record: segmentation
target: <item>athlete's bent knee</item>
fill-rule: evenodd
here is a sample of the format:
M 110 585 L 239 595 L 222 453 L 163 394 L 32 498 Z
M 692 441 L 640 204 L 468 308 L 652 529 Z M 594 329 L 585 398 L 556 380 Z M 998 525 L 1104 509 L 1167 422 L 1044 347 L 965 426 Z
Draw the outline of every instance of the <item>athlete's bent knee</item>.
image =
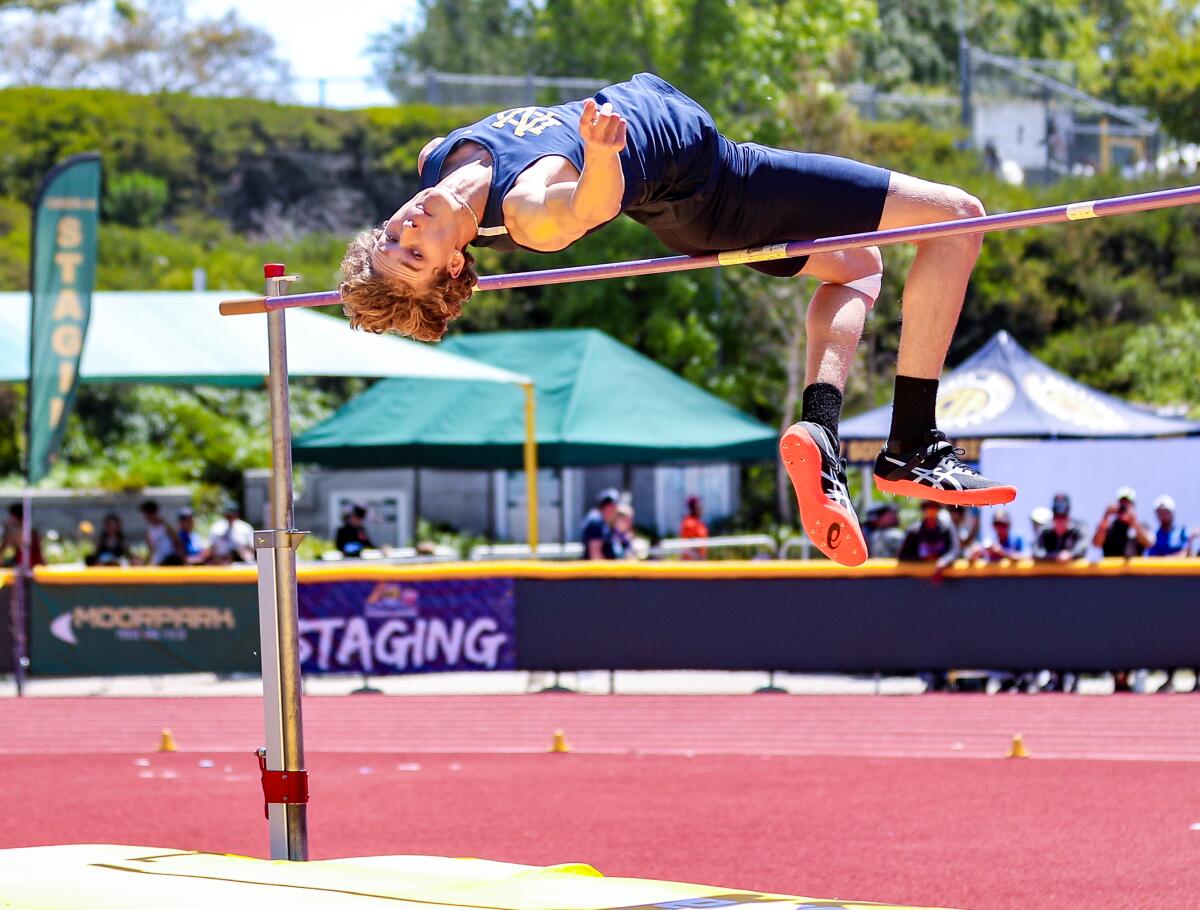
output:
M 986 213 L 983 203 L 976 197 L 960 190 L 955 202 L 955 207 L 959 218 L 968 218 L 983 217 Z
M 880 249 L 874 245 L 856 250 L 855 263 L 857 267 L 855 277 L 843 283 L 845 287 L 855 290 L 864 298 L 868 310 L 872 308 L 880 295 L 883 275 L 883 261 Z

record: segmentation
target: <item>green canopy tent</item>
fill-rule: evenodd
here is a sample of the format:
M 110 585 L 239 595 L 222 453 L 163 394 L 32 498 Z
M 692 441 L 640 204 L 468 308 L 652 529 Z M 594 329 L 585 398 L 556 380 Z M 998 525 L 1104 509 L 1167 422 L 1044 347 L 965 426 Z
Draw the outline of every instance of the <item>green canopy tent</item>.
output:
M 499 368 L 519 370 L 531 376 L 536 389 L 538 458 L 543 466 L 576 466 L 693 461 L 772 461 L 776 456 L 776 431 L 597 330 L 543 330 L 476 334 L 451 338 L 440 348 Z M 428 383 L 407 378 L 381 381 L 295 440 L 295 460 L 339 467 L 425 466 L 469 468 L 513 468 L 521 465 L 522 399 L 512 389 L 469 382 Z
M 98 292 L 93 294 L 92 314 L 80 366 L 80 381 L 95 383 L 145 383 L 261 387 L 269 370 L 265 321 L 253 318 L 228 319 L 220 316 L 217 304 L 232 292 Z M 348 330 L 345 321 L 313 311 L 295 310 L 288 315 L 288 364 L 290 376 L 401 377 L 435 388 L 438 383 L 467 381 L 480 389 L 503 388 L 505 393 L 527 402 L 526 421 L 518 421 L 518 431 L 526 438 L 518 462 L 527 468 L 531 509 L 530 539 L 536 539 L 536 447 L 533 443 L 533 391 L 527 375 L 473 360 L 444 348 L 425 345 L 392 336 L 372 336 Z M 0 292 L 0 382 L 26 382 L 29 369 L 29 295 L 25 292 Z

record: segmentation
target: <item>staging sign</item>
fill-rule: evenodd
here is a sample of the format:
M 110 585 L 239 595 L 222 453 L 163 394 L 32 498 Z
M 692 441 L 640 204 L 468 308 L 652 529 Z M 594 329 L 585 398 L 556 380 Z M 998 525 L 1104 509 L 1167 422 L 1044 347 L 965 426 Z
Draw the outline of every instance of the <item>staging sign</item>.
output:
M 99 155 L 85 154 L 72 157 L 54 169 L 44 180 L 35 204 L 31 274 L 32 295 L 28 429 L 28 481 L 35 485 L 47 472 L 60 443 L 74 397 L 95 280 L 101 168 Z
M 514 584 L 510 578 L 488 578 L 412 582 L 390 581 L 347 581 L 301 584 L 299 591 L 300 660 L 304 673 L 368 673 L 374 675 L 450 671 L 515 669 L 516 661 Z

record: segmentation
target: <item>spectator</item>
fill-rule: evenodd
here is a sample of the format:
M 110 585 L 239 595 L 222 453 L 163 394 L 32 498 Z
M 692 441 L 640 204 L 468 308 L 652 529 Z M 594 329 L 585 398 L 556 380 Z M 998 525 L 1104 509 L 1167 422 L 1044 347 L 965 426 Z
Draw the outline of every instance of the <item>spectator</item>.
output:
M 344 523 L 336 532 L 336 547 L 345 557 L 354 558 L 360 558 L 365 549 L 375 549 L 375 546 L 370 539 L 364 524 L 368 512 L 365 507 L 355 504 L 347 512 L 344 517 Z
M 939 571 L 950 565 L 959 556 L 958 539 L 953 524 L 944 514 L 940 504 L 926 500 L 921 507 L 922 518 L 908 529 L 898 556 L 901 561 L 935 562 Z
M 1053 517 L 1052 510 L 1044 506 L 1038 506 L 1031 510 L 1030 515 L 1030 520 L 1032 533 L 1031 540 L 1036 544 L 1044 528 L 1052 522 Z
M 888 502 L 871 508 L 867 513 L 863 529 L 867 542 L 869 556 L 877 558 L 894 558 L 899 554 L 905 539 L 905 533 L 899 526 L 899 513 L 896 507 Z
M 1026 546 L 1023 538 L 1011 533 L 1011 517 L 1007 509 L 997 508 L 993 514 L 992 520 L 993 534 L 974 547 L 971 553 L 971 558 L 989 562 L 1020 559 L 1026 555 Z
M 1039 561 L 1064 562 L 1082 558 L 1086 552 L 1087 542 L 1082 529 L 1070 517 L 1070 501 L 1064 494 L 1055 496 L 1050 525 L 1042 529 L 1037 539 L 1034 549 L 1034 558 Z
M 22 565 L 23 505 L 20 503 L 11 503 L 8 509 L 8 516 L 3 527 L 3 533 L 0 537 L 0 557 L 11 551 L 11 555 L 4 558 L 1 564 L 9 567 Z M 30 562 L 31 567 L 45 564 L 41 543 L 41 536 L 37 528 L 33 527 L 31 531 Z
M 617 506 L 613 519 L 613 523 L 610 535 L 604 546 L 604 558 L 609 559 L 623 560 L 638 558 L 633 548 L 634 532 L 634 511 L 630 505 L 622 503 Z
M 227 499 L 222 506 L 222 517 L 211 526 L 209 533 L 209 564 L 225 565 L 235 562 L 245 562 L 250 563 L 255 561 L 253 528 L 239 517 L 239 507 L 235 501 Z
M 956 534 L 959 551 L 966 552 L 976 544 L 979 534 L 979 509 L 974 507 L 948 506 L 946 511 L 953 526 Z
M 184 563 L 188 565 L 197 565 L 206 561 L 208 556 L 206 543 L 203 539 L 195 530 L 193 509 L 184 506 L 177 514 L 179 543 Z
M 908 529 L 897 557 L 902 561 L 934 562 L 936 566 L 933 578 L 935 583 L 941 580 L 942 571 L 959 556 L 958 539 L 954 525 L 937 502 L 926 501 L 921 504 L 921 519 Z M 944 669 L 937 669 L 919 674 L 926 684 L 927 691 L 938 692 L 948 688 L 948 672 Z
M 694 495 L 688 497 L 686 502 L 688 513 L 681 522 L 679 530 L 679 537 L 686 539 L 707 539 L 710 533 L 707 526 L 702 519 L 703 511 L 702 499 Z M 681 552 L 681 559 L 705 559 L 707 555 L 707 548 L 699 547 Z
M 595 507 L 588 512 L 584 519 L 581 531 L 581 537 L 584 549 L 583 558 L 589 560 L 598 560 L 609 558 L 605 555 L 606 545 L 612 532 L 612 526 L 618 505 L 619 493 L 615 488 L 602 490 L 596 501 Z
M 104 516 L 100 530 L 96 537 L 95 550 L 84 558 L 87 566 L 115 566 L 127 563 L 131 560 L 128 546 L 120 518 L 113 512 Z
M 1170 495 L 1162 494 L 1154 500 L 1154 506 L 1159 525 L 1152 543 L 1144 554 L 1149 557 L 1158 557 L 1187 555 L 1192 536 L 1190 529 L 1175 523 L 1176 503 Z M 1158 693 L 1167 694 L 1174 692 L 1173 681 L 1178 668 L 1168 668 L 1165 681 L 1157 690 Z M 1200 688 L 1200 672 L 1197 671 L 1195 688 Z
M 157 502 L 152 500 L 147 500 L 138 507 L 146 524 L 145 539 L 148 551 L 147 563 L 156 566 L 177 566 L 183 564 L 182 552 L 178 538 L 171 526 L 161 516 Z
M 1193 535 L 1189 528 L 1175 523 L 1176 503 L 1170 495 L 1162 494 L 1154 502 L 1155 514 L 1160 524 L 1153 541 L 1144 554 L 1153 557 L 1180 555 L 1186 555 Z
M 1135 508 L 1136 494 L 1132 487 L 1124 486 L 1116 491 L 1117 504 L 1108 506 L 1097 528 L 1092 542 L 1094 546 L 1100 547 L 1105 557 L 1127 557 L 1141 555 L 1152 542 L 1149 530 L 1138 522 Z
M 1136 493 L 1132 487 L 1124 486 L 1116 491 L 1116 504 L 1107 507 L 1092 541 L 1094 546 L 1100 547 L 1105 557 L 1126 557 L 1140 554 L 1149 542 L 1149 533 L 1137 520 L 1135 509 Z M 1133 691 L 1127 670 L 1113 670 L 1113 692 L 1122 693 Z

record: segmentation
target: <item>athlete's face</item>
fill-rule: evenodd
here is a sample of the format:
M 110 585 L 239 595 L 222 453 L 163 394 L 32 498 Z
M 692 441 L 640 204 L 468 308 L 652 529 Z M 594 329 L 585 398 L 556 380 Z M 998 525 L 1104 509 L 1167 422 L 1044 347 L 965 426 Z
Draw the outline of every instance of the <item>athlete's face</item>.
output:
M 397 210 L 383 225 L 383 233 L 372 252 L 372 267 L 391 281 L 400 281 L 419 289 L 429 285 L 435 271 L 443 270 L 456 278 L 466 263 L 461 251 L 460 203 L 443 190 L 434 187 L 421 191 Z

